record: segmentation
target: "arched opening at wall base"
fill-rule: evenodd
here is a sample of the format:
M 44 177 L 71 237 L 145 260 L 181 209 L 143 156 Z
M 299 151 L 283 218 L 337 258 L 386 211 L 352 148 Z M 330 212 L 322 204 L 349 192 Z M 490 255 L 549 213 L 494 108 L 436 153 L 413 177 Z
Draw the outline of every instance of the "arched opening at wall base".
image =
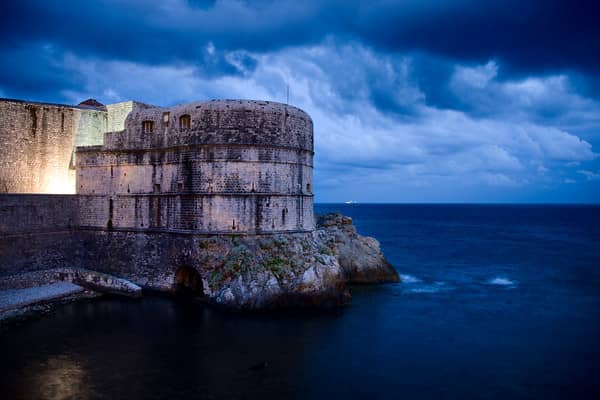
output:
M 175 274 L 174 287 L 176 293 L 182 295 L 194 297 L 200 297 L 204 295 L 202 282 L 202 278 L 196 269 L 190 266 L 182 266 L 177 269 Z

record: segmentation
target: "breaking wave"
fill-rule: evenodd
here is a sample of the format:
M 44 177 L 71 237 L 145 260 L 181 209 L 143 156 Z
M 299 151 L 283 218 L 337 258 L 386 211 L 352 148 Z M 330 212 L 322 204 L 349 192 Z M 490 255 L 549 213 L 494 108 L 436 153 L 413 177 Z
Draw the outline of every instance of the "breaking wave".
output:
M 406 283 L 408 284 L 413 283 L 417 283 L 422 281 L 418 278 L 414 276 L 406 274 L 400 274 L 400 279 L 402 283 Z
M 431 284 L 419 284 L 414 287 L 408 288 L 404 292 L 411 293 L 425 293 L 427 294 L 432 293 L 436 293 L 442 291 L 446 291 L 452 289 L 451 287 L 447 286 L 445 282 L 435 282 Z
M 487 282 L 487 283 L 491 285 L 495 285 L 508 287 L 512 287 L 516 286 L 516 282 L 507 278 L 503 277 L 496 277 L 491 279 Z

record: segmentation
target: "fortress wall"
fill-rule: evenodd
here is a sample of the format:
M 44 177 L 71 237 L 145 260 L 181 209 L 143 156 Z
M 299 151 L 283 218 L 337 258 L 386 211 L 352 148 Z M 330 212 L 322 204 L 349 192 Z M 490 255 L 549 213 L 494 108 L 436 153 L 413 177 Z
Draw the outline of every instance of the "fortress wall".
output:
M 261 195 L 230 195 L 159 194 L 155 195 L 116 195 L 112 196 L 94 195 L 80 196 L 80 225 L 86 228 L 141 231 L 185 232 L 203 234 L 245 234 L 290 231 L 305 231 L 314 229 L 312 206 L 312 197 Z
M 0 99 L 0 145 L 3 149 L 0 153 L 0 193 L 75 193 L 75 178 L 73 152 L 73 145 L 101 144 L 106 124 L 106 113 L 100 110 L 79 108 L 61 105 Z
M 129 157 L 125 157 L 120 154 L 86 152 L 78 168 L 78 193 L 83 194 L 114 193 L 126 194 L 135 193 L 154 193 L 157 189 L 156 185 L 160 185 L 160 192 L 236 193 L 312 194 L 312 169 L 310 165 L 298 163 L 293 154 L 288 154 L 290 161 L 261 161 L 255 158 L 226 160 L 212 160 L 202 159 L 202 155 L 189 152 L 177 159 L 173 158 L 168 161 L 158 161 L 170 158 L 163 153 L 157 153 L 153 156 L 139 153 L 129 153 Z M 141 162 L 135 165 L 136 158 Z
M 153 107 L 143 103 L 133 101 L 126 101 L 124 102 L 114 103 L 106 106 L 107 112 L 107 127 L 105 132 L 112 132 L 121 131 L 125 129 L 125 123 L 126 119 L 131 111 L 135 109 L 142 108 L 149 108 Z M 102 144 L 102 140 L 100 140 L 99 144 Z
M 70 266 L 78 260 L 78 247 L 74 233 L 78 223 L 78 200 L 76 195 L 11 194 L 0 194 L 0 276 L 42 269 Z
M 78 201 L 76 195 L 53 195 L 31 194 L 0 194 L 0 235 L 6 235 L 30 233 L 36 233 L 59 232 L 75 228 L 78 224 Z
M 76 109 L 76 111 L 79 115 L 79 119 L 76 133 L 73 139 L 73 149 L 77 146 L 88 146 L 99 145 L 103 144 L 104 134 L 106 131 L 108 123 L 108 117 L 105 111 L 93 109 Z M 74 163 L 72 167 L 76 167 Z
M 123 133 L 108 135 L 105 145 L 107 149 L 144 149 L 199 144 L 234 144 L 274 146 L 303 149 L 313 152 L 313 124 L 308 114 L 297 108 L 278 103 L 246 100 L 234 101 L 220 100 L 214 101 L 193 103 L 167 108 L 139 108 L 130 113 L 125 123 L 126 129 Z M 191 119 L 191 128 L 181 128 L 179 121 L 182 115 L 189 115 Z M 153 121 L 153 133 L 143 132 L 143 121 Z
M 0 100 L 0 145 L 3 149 L 0 153 L 0 192 L 27 193 L 69 193 L 74 192 L 74 173 L 69 170 L 74 135 L 79 123 L 79 114 L 77 110 L 64 106 L 6 100 Z

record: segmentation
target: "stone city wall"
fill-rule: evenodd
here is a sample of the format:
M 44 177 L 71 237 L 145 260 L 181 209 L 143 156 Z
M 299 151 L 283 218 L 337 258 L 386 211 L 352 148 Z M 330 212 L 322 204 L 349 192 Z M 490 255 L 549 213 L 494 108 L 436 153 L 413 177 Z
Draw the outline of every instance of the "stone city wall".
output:
M 0 153 L 0 193 L 75 193 L 75 168 L 76 162 L 74 149 L 78 146 L 102 145 L 105 132 L 110 128 L 123 129 L 125 119 L 134 107 L 148 107 L 140 103 L 130 102 L 119 103 L 107 106 L 108 112 L 101 109 L 46 103 L 41 103 L 7 99 L 0 99 L 0 145 L 3 149 Z
M 0 194 L 0 236 L 20 234 L 57 232 L 69 231 L 79 226 L 79 201 L 77 195 L 55 195 L 33 194 Z
M 63 267 L 78 263 L 79 246 L 73 245 L 77 237 L 76 231 L 79 218 L 78 199 L 76 195 L 11 194 L 0 194 L 0 275 L 9 275 L 18 273 L 43 269 Z
M 4 100 L 0 101 L 0 145 L 2 149 L 0 153 L 0 192 L 25 193 L 74 193 L 75 174 L 69 167 L 71 160 L 74 136 L 80 124 L 80 112 L 72 107 L 49 104 Z
M 78 146 L 102 145 L 107 130 L 124 128 L 126 118 L 134 108 L 150 107 L 144 104 L 131 101 L 107 105 L 105 109 L 6 99 L 0 99 L 0 145 L 2 149 L 0 153 L 0 193 L 75 193 L 75 175 L 76 155 L 74 150 Z

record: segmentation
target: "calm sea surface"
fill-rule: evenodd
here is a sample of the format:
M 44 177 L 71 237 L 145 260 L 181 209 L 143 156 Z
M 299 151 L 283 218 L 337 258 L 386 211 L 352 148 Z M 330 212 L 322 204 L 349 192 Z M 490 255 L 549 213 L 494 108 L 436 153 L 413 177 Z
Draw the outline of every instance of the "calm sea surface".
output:
M 600 207 L 582 206 L 404 205 L 316 205 L 317 213 L 338 210 L 352 217 L 360 233 L 378 238 L 387 257 L 403 276 L 403 284 L 353 288 L 353 305 L 340 311 L 324 313 L 294 313 L 248 316 L 222 313 L 203 306 L 165 298 L 146 298 L 138 302 L 109 298 L 66 305 L 55 312 L 0 333 L 0 399 L 113 399 L 192 398 L 413 399 L 600 398 Z

